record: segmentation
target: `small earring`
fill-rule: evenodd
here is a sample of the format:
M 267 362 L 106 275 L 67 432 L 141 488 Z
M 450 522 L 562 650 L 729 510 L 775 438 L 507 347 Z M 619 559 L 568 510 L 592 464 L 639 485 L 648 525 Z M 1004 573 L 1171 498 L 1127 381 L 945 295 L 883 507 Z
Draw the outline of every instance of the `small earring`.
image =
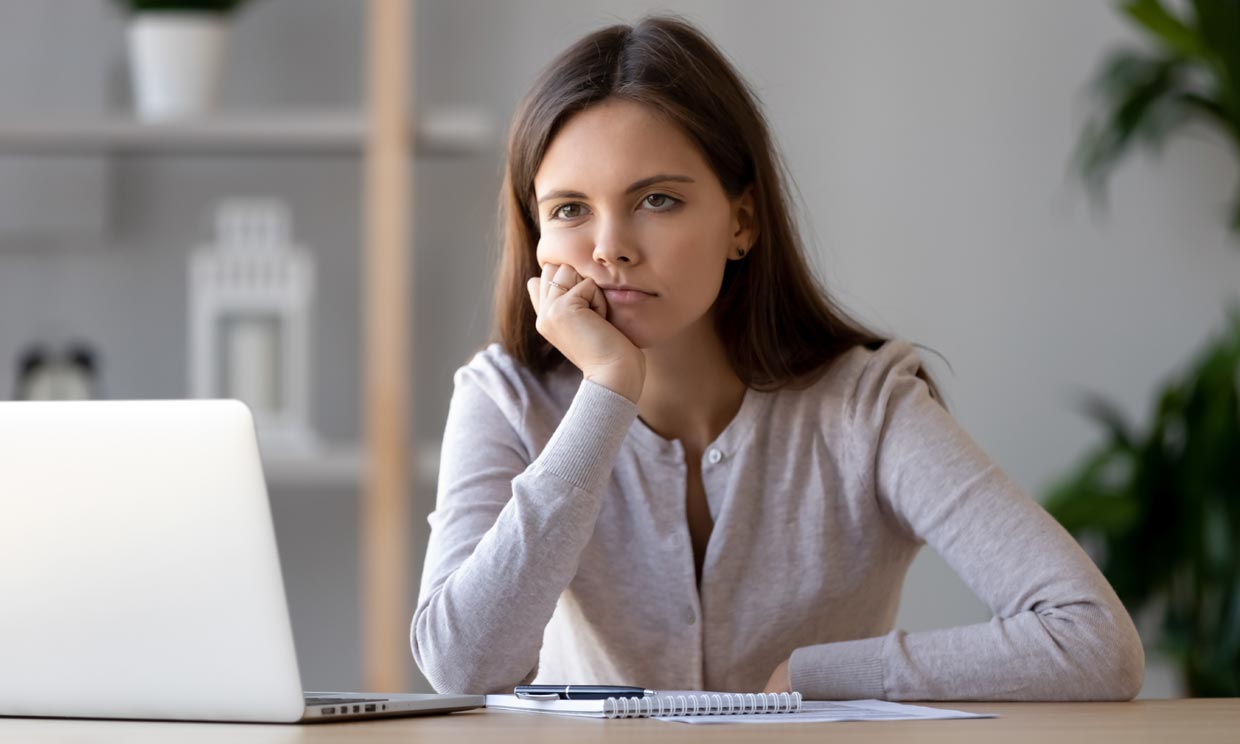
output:
M 742 248 L 738 247 L 737 250 L 737 256 L 740 257 L 744 257 L 745 255 L 745 250 Z

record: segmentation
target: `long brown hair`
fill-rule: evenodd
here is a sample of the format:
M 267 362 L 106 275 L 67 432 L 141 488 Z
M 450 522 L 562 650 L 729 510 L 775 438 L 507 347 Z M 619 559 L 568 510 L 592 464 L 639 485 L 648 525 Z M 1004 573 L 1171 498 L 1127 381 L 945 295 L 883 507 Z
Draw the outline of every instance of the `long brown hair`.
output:
M 615 25 L 591 33 L 560 54 L 541 74 L 517 109 L 509 134 L 505 176 L 500 198 L 502 254 L 495 299 L 495 337 L 510 355 L 540 375 L 567 362 L 561 353 L 539 334 L 525 284 L 541 271 L 535 254 L 540 233 L 535 201 L 534 177 L 551 142 L 568 118 L 610 97 L 645 104 L 682 128 L 699 147 L 729 197 L 735 198 L 752 184 L 757 240 L 743 259 L 728 262 L 713 311 L 715 325 L 735 372 L 747 386 L 768 390 L 805 382 L 843 353 L 859 345 L 875 350 L 888 339 L 873 333 L 838 307 L 819 285 L 808 266 L 786 202 L 784 168 L 774 148 L 756 97 L 715 45 L 687 21 L 673 16 L 650 16 L 633 26 Z M 941 403 L 938 388 L 923 367 L 917 373 Z

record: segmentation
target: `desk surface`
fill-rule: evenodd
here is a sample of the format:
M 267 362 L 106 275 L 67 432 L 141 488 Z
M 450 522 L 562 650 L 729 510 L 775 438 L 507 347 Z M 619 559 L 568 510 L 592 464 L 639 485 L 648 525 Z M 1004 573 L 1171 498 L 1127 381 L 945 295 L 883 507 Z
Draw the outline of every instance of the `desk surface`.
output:
M 439 741 L 499 742 L 517 744 L 528 742 L 576 742 L 631 741 L 639 737 L 649 742 L 718 741 L 822 742 L 828 734 L 833 742 L 983 742 L 1061 744 L 1108 742 L 1194 744 L 1198 742 L 1240 742 L 1240 698 L 1210 699 L 1144 700 L 1125 703 L 966 703 L 933 705 L 969 711 L 998 713 L 1000 718 L 904 722 L 696 725 L 640 720 L 598 720 L 525 713 L 480 710 L 446 715 L 346 723 L 295 726 L 0 718 L 0 741 L 43 742 L 215 742 L 397 742 L 404 744 Z

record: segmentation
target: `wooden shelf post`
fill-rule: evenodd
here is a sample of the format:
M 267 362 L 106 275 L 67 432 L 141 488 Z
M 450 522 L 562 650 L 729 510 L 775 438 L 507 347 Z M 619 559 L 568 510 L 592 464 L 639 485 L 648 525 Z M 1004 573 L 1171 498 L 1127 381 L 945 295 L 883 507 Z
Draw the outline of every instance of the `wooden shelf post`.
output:
M 409 529 L 413 482 L 409 476 L 411 451 L 408 421 L 413 383 L 410 363 L 411 339 L 412 232 L 411 204 L 412 163 L 409 124 L 412 115 L 412 79 L 408 41 L 412 16 L 409 0 L 369 0 L 367 12 L 366 51 L 367 132 L 365 158 L 363 305 L 363 349 L 364 449 L 368 454 L 360 509 L 363 682 L 369 691 L 397 692 L 405 690 L 409 659 L 408 626 L 410 618 Z

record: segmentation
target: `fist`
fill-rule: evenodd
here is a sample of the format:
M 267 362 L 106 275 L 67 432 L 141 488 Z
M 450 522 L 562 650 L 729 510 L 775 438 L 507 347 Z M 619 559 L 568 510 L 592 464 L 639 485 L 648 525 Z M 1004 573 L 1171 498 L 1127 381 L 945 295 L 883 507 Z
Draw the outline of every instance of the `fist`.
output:
M 603 292 L 589 277 L 582 277 L 569 265 L 544 264 L 542 276 L 528 279 L 527 288 L 532 305 L 537 315 L 536 330 L 583 373 L 583 377 L 612 390 L 636 402 L 640 396 L 644 383 L 645 371 L 645 356 L 629 339 L 607 320 L 607 302 Z
M 763 692 L 772 693 L 792 692 L 791 687 L 789 665 L 790 659 L 786 659 L 777 666 L 771 675 Z

